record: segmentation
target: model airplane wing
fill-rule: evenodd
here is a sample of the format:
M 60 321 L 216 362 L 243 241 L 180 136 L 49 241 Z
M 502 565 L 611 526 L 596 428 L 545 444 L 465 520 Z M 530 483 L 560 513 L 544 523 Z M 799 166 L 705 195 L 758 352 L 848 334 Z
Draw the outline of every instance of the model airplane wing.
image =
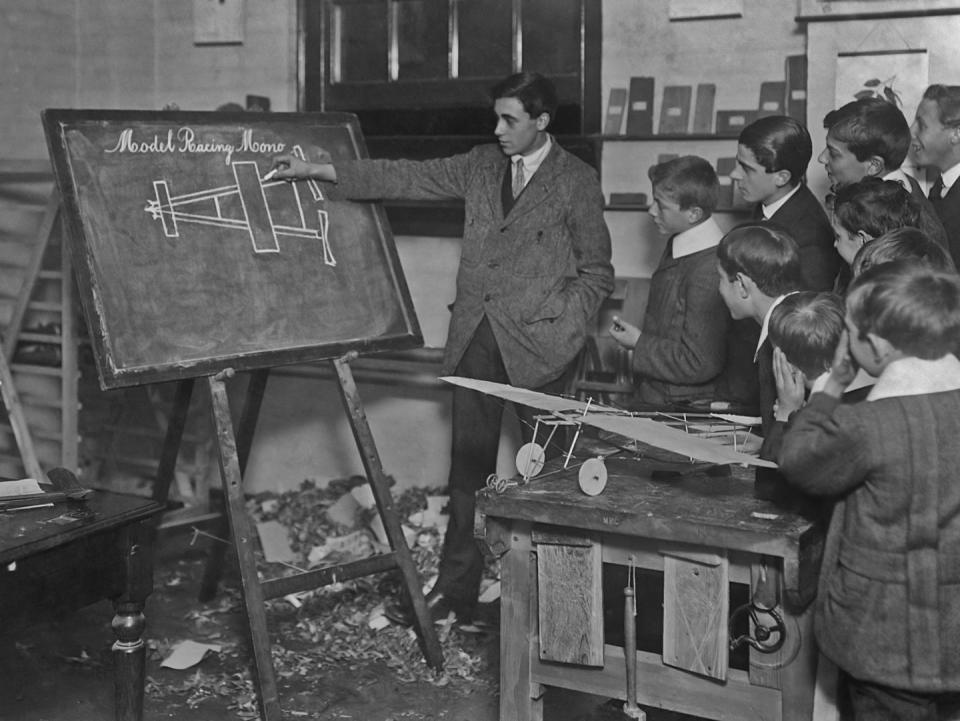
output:
M 498 383 L 446 375 L 441 380 L 499 398 L 560 415 L 567 420 L 578 422 L 627 437 L 682 455 L 706 462 L 720 464 L 742 464 L 775 468 L 775 463 L 746 454 L 712 440 L 697 437 L 650 419 L 605 411 L 602 406 L 560 397 Z

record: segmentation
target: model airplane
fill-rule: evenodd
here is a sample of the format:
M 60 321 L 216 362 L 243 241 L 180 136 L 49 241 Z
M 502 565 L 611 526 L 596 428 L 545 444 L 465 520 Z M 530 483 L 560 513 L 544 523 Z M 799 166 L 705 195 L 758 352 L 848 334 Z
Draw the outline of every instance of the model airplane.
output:
M 699 437 L 657 421 L 632 415 L 628 412 L 595 404 L 551 395 L 498 383 L 453 376 L 440 377 L 443 381 L 547 412 L 562 422 L 573 425 L 585 424 L 623 436 L 700 461 L 716 464 L 740 464 L 773 468 L 777 468 L 776 463 L 747 454 L 708 438 Z

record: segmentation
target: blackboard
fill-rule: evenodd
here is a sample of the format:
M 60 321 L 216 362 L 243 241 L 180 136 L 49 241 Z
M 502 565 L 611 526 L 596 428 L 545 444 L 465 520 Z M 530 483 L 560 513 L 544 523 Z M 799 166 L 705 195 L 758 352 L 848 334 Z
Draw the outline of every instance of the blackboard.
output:
M 41 116 L 67 223 L 67 235 L 103 389 L 213 374 L 228 367 L 240 370 L 333 358 L 352 350 L 365 352 L 422 345 L 422 338 L 388 224 L 380 205 L 332 200 L 325 184 L 266 179 L 274 153 L 291 152 L 319 161 L 324 151 L 335 160 L 366 157 L 366 147 L 355 116 L 342 113 L 241 113 L 47 109 Z

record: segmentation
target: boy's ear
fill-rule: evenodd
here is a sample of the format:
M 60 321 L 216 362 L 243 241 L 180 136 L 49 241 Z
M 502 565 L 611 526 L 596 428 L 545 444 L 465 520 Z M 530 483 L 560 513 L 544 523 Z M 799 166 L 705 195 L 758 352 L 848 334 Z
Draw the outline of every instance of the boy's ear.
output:
M 863 230 L 858 230 L 855 235 L 859 240 L 861 247 L 874 239 L 871 235 L 867 233 Z
M 703 209 L 698 206 L 693 205 L 683 211 L 686 213 L 688 221 L 691 225 L 695 225 L 704 220 L 705 215 Z
M 550 123 L 550 116 L 548 112 L 543 112 L 537 117 L 536 122 L 537 129 L 540 131 L 544 131 Z
M 884 367 L 891 361 L 902 357 L 902 353 L 886 339 L 872 332 L 867 332 L 866 339 L 873 354 L 876 362 Z
M 779 188 L 784 187 L 790 184 L 792 177 L 790 170 L 781 170 L 773 173 L 775 185 Z
M 736 284 L 739 288 L 739 295 L 742 299 L 746 299 L 756 290 L 756 285 L 750 277 L 741 272 L 738 272 L 735 278 Z
M 874 155 L 863 161 L 868 175 L 872 177 L 880 177 L 885 173 L 886 169 L 884 160 L 880 156 Z

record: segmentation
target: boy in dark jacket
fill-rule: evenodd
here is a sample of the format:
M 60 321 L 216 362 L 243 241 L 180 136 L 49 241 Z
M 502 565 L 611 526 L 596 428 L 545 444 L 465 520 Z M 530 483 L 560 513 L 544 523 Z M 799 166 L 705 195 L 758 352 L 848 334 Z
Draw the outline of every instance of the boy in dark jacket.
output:
M 659 409 L 723 401 L 739 406 L 750 405 L 756 394 L 749 354 L 740 351 L 731 337 L 732 322 L 717 288 L 716 275 L 716 249 L 724 234 L 712 216 L 717 203 L 718 178 L 709 162 L 697 156 L 682 156 L 651 167 L 648 173 L 653 187 L 653 200 L 649 212 L 661 233 L 669 238 L 659 264 L 653 275 L 642 329 L 616 317 L 610 334 L 621 346 L 632 350 L 631 366 L 637 383 L 636 397 L 643 406 Z
M 853 280 L 846 301 L 846 327 L 824 387 L 790 420 L 783 439 L 778 463 L 789 481 L 807 493 L 838 498 L 827 537 L 815 615 L 815 632 L 822 652 L 846 672 L 851 705 L 856 719 L 949 719 L 960 713 L 960 660 L 955 639 L 960 638 L 960 485 L 956 480 L 960 457 L 960 362 L 953 352 L 960 329 L 960 277 L 914 264 L 888 263 L 872 267 Z M 840 399 L 859 366 L 879 378 L 864 402 L 841 406 Z

